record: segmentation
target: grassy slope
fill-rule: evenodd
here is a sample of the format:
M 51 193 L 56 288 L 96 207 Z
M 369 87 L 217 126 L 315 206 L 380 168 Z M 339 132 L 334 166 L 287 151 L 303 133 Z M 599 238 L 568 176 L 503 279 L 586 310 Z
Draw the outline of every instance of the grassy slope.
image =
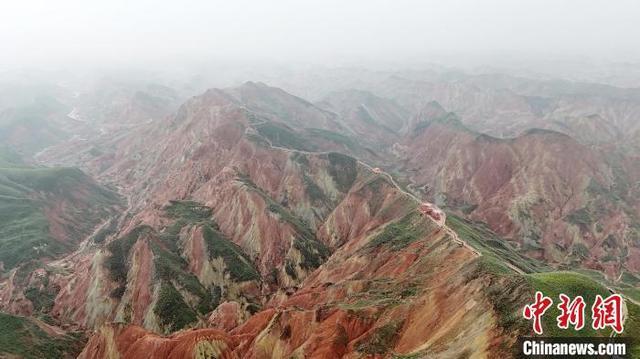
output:
M 351 136 L 319 128 L 306 128 L 299 130 L 294 130 L 282 124 L 271 122 L 267 122 L 254 126 L 259 134 L 249 136 L 249 138 L 257 143 L 267 146 L 270 142 L 273 146 L 313 152 L 316 151 L 326 151 L 328 146 L 334 151 L 338 151 L 351 154 L 360 157 L 366 157 L 372 154 L 371 150 L 361 144 Z
M 547 296 L 554 300 L 554 305 L 548 310 L 543 319 L 543 327 L 545 335 L 556 336 L 583 336 L 587 337 L 596 336 L 606 336 L 610 335 L 610 330 L 596 331 L 590 326 L 590 309 L 595 300 L 595 295 L 600 295 L 605 298 L 610 294 L 606 287 L 590 278 L 578 273 L 560 271 L 559 272 L 536 273 L 527 276 L 528 281 L 532 288 L 539 290 Z M 573 330 L 563 330 L 557 327 L 556 322 L 556 318 L 560 313 L 556 303 L 560 303 L 559 296 L 560 293 L 564 293 L 572 299 L 579 295 L 583 297 L 586 303 L 585 314 L 585 326 L 581 331 L 577 332 Z
M 287 208 L 286 208 L 272 198 L 263 190 L 254 183 L 246 176 L 240 176 L 238 179 L 250 189 L 256 191 L 268 204 L 268 210 L 282 221 L 287 223 L 293 227 L 297 233 L 297 237 L 294 241 L 294 247 L 301 253 L 302 257 L 301 266 L 305 269 L 315 269 L 327 259 L 330 254 L 329 250 L 324 243 L 318 240 L 306 221 L 296 216 Z M 295 158 L 300 163 L 304 163 L 306 160 L 304 156 Z M 289 267 L 288 273 L 293 273 L 291 267 Z
M 154 312 L 167 332 L 171 332 L 182 329 L 196 322 L 199 316 L 207 314 L 218 306 L 220 298 L 220 290 L 217 286 L 205 287 L 194 274 L 189 271 L 187 261 L 181 255 L 182 251 L 179 234 L 183 228 L 190 226 L 202 228 L 210 259 L 221 257 L 225 264 L 225 270 L 235 282 L 241 282 L 262 279 L 248 256 L 237 246 L 219 232 L 216 223 L 211 219 L 212 209 L 194 201 L 172 201 L 164 209 L 167 217 L 173 220 L 171 224 L 159 232 L 148 226 L 139 226 L 127 234 L 107 245 L 110 255 L 105 262 L 112 279 L 120 285 L 110 296 L 120 299 L 125 291 L 128 272 L 130 268 L 129 258 L 131 250 L 137 241 L 143 237 L 149 239 L 154 258 L 154 267 L 155 279 L 161 283 L 161 290 Z
M 596 294 L 606 297 L 610 294 L 607 288 L 611 285 L 605 282 L 604 278 L 593 273 L 579 273 L 567 271 L 556 271 L 537 261 L 523 257 L 507 244 L 481 224 L 472 222 L 450 214 L 447 219 L 447 225 L 456 231 L 461 238 L 471 244 L 484 255 L 478 259 L 479 272 L 499 277 L 501 281 L 486 288 L 487 295 L 491 298 L 501 323 L 505 328 L 518 331 L 520 335 L 531 335 L 531 323 L 522 318 L 523 301 L 515 300 L 517 288 L 524 288 L 528 290 L 524 304 L 532 302 L 535 291 L 540 291 L 554 300 L 553 307 L 549 309 L 543 318 L 543 328 L 546 336 L 556 336 L 569 337 L 610 336 L 610 329 L 595 332 L 590 326 L 591 316 L 590 309 Z M 557 305 L 560 301 L 558 296 L 561 292 L 573 298 L 581 294 L 587 303 L 585 310 L 585 327 L 580 331 L 559 329 L 556 325 L 556 317 L 560 314 Z M 640 338 L 640 307 L 627 300 L 629 314 L 625 323 L 625 329 L 622 336 L 636 338 Z M 522 270 L 526 274 L 519 274 L 503 263 L 508 263 Z M 633 353 L 640 354 L 640 346 L 636 339 Z
M 50 120 L 62 117 L 71 110 L 53 98 L 48 96 L 41 96 L 26 104 L 0 112 L 0 143 L 7 143 L 18 140 L 14 144 L 21 153 L 28 154 L 33 154 L 46 147 L 54 144 L 69 136 Z M 15 138 L 21 134 L 29 134 L 19 138 Z
M 26 318 L 0 313 L 0 357 L 5 356 L 2 354 L 10 354 L 26 358 L 71 358 L 76 356 L 82 349 L 84 341 L 81 337 L 70 335 L 60 336 L 56 337 L 49 335 L 34 323 Z
M 66 243 L 57 242 L 49 235 L 49 223 L 43 211 L 47 200 L 52 199 L 68 199 L 72 192 L 80 188 L 90 188 L 86 202 L 97 208 L 113 206 L 118 201 L 115 195 L 90 182 L 90 179 L 79 170 L 71 168 L 39 168 L 27 167 L 18 163 L 16 159 L 5 155 L 0 162 L 5 165 L 0 167 L 0 230 L 0 259 L 4 264 L 5 269 L 9 269 L 34 258 L 57 256 L 71 249 L 70 247 L 75 241 L 71 240 Z M 94 218 L 82 209 L 78 209 L 78 214 L 85 224 L 96 223 L 102 218 Z M 72 238 L 78 241 L 82 238 Z

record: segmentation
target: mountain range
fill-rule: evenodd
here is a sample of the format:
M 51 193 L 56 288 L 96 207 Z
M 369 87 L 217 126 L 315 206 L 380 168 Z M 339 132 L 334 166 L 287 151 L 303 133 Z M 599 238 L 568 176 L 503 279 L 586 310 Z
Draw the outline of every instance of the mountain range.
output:
M 640 170 L 637 114 L 640 102 L 637 91 L 607 86 L 489 75 L 351 72 L 331 87 L 332 72 L 320 81 L 279 78 L 292 93 L 311 94 L 312 101 L 258 81 L 191 94 L 159 84 L 133 85 L 104 81 L 78 96 L 60 96 L 63 89 L 32 99 L 30 121 L 16 115 L 23 109 L 5 108 L 0 116 L 0 138 L 10 138 L 0 160 L 1 231 L 0 323 L 27 334 L 0 340 L 0 352 L 37 358 L 50 346 L 60 357 L 102 358 L 169 357 L 318 357 L 513 357 L 517 351 L 517 337 L 532 334 L 531 325 L 520 314 L 535 293 L 581 295 L 589 302 L 616 291 L 625 297 L 625 336 L 640 336 Z M 552 316 L 547 316 L 543 327 L 550 336 L 608 336 L 607 331 L 562 332 Z M 419 211 L 422 202 L 433 202 L 448 213 L 444 224 Z M 43 137 L 37 140 L 18 135 L 24 131 Z

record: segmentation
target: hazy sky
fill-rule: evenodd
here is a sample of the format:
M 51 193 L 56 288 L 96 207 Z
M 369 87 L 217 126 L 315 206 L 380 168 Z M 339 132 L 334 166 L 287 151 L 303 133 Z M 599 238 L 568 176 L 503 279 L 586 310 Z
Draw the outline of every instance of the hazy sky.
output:
M 87 62 L 122 63 L 171 60 L 176 61 L 214 57 L 226 59 L 267 59 L 280 61 L 339 62 L 378 59 L 385 61 L 400 61 L 426 58 L 434 54 L 476 54 L 481 56 L 511 54 L 566 56 L 586 56 L 617 61 L 637 61 L 640 56 L 640 2 L 630 0 L 532 1 L 510 0 L 459 1 L 357 0 L 288 1 L 268 0 L 259 1 L 165 0 L 1 0 L 0 5 L 0 65 L 34 65 Z

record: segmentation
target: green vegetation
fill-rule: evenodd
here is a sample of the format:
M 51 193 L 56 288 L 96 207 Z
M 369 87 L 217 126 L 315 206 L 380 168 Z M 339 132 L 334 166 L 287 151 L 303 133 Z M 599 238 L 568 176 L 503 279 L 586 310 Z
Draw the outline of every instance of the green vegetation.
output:
M 17 356 L 27 358 L 57 358 L 74 357 L 78 355 L 84 345 L 84 341 L 82 337 L 78 335 L 66 335 L 55 337 L 49 335 L 41 329 L 31 320 L 21 317 L 0 313 L 0 357 L 7 355 Z
M 396 222 L 391 223 L 384 227 L 383 231 L 377 235 L 368 243 L 367 248 L 378 247 L 382 245 L 388 246 L 394 250 L 399 250 L 422 238 L 427 234 L 429 229 L 423 217 L 416 211 L 412 211 Z
M 466 215 L 468 215 L 472 213 L 478 206 L 477 204 L 464 204 L 460 206 L 459 205 L 459 210 L 463 212 Z
M 427 350 L 423 350 L 412 354 L 402 355 L 396 354 L 392 354 L 391 358 L 394 359 L 419 359 L 428 358 Z M 468 357 L 472 354 L 465 354 L 468 356 L 462 355 L 461 357 L 463 358 Z
M 159 298 L 154 308 L 154 312 L 158 317 L 161 324 L 171 332 L 179 330 L 196 321 L 197 317 L 196 313 L 186 304 L 180 294 L 170 282 L 163 282 L 160 291 Z
M 188 271 L 188 263 L 180 256 L 164 248 L 156 242 L 152 242 L 151 245 L 154 256 L 155 273 L 157 278 L 164 283 L 172 283 L 177 285 L 199 299 L 196 309 L 199 313 L 204 314 L 212 310 L 212 297 L 210 292 L 206 290 L 195 275 Z
M 260 276 L 253 266 L 250 260 L 238 246 L 224 238 L 218 231 L 218 225 L 211 219 L 212 209 L 194 201 L 172 201 L 165 209 L 169 217 L 175 219 L 174 223 L 157 236 L 158 242 L 152 242 L 152 248 L 155 255 L 155 261 L 156 273 L 161 280 L 174 283 L 181 290 L 187 291 L 200 300 L 195 310 L 203 315 L 215 308 L 220 300 L 220 287 L 214 287 L 210 292 L 201 284 L 195 275 L 188 271 L 188 263 L 181 257 L 178 243 L 180 230 L 187 225 L 194 225 L 201 226 L 203 233 L 203 237 L 209 253 L 209 258 L 220 257 L 224 260 L 228 271 L 233 279 L 237 281 L 259 280 Z
M 203 205 L 197 202 L 185 200 L 181 201 L 173 200 L 164 209 L 168 217 L 174 219 L 173 223 L 162 231 L 158 236 L 168 250 L 175 253 L 179 250 L 178 245 L 179 233 L 186 225 L 209 224 L 215 228 L 218 226 L 211 220 L 213 210 L 209 207 Z
M 403 289 L 400 293 L 400 297 L 404 299 L 405 298 L 412 297 L 418 294 L 418 289 L 416 285 L 412 285 Z
M 104 226 L 100 228 L 96 234 L 92 237 L 93 242 L 97 244 L 102 243 L 105 241 L 108 236 L 112 235 L 116 232 L 117 228 L 117 221 L 115 218 L 111 218 Z
M 519 333 L 521 335 L 528 334 L 531 329 L 531 324 L 524 319 L 522 315 L 523 301 L 528 302 L 532 297 L 531 293 L 532 291 L 524 277 L 520 275 L 516 275 L 505 273 L 500 280 L 493 280 L 485 285 L 484 291 L 497 315 L 497 319 L 500 326 L 511 332 Z M 488 267 L 480 265 L 481 271 L 486 271 Z
M 590 270 L 579 270 L 580 273 L 564 271 L 554 271 L 540 262 L 523 257 L 481 223 L 469 221 L 450 214 L 447 219 L 447 223 L 460 237 L 481 252 L 483 256 L 477 259 L 475 268 L 467 273 L 466 281 L 470 281 L 482 278 L 485 292 L 496 313 L 500 326 L 518 335 L 530 335 L 532 323 L 522 318 L 522 310 L 524 305 L 533 301 L 535 292 L 540 291 L 545 295 L 553 299 L 554 305 L 548 310 L 543 318 L 543 327 L 545 336 L 566 337 L 609 336 L 610 330 L 594 331 L 589 324 L 590 317 L 589 310 L 597 294 L 606 297 L 611 294 L 607 286 L 629 298 L 633 298 L 634 288 L 639 278 L 629 273 L 622 275 L 623 284 L 611 285 L 601 272 Z M 557 307 L 560 292 L 572 298 L 581 295 L 587 304 L 585 312 L 587 323 L 581 331 L 557 328 L 556 319 L 560 313 Z M 636 337 L 640 334 L 640 308 L 627 300 L 629 315 L 626 321 L 623 336 Z M 510 267 L 516 267 L 529 274 L 520 274 Z M 640 345 L 634 344 L 634 351 L 640 354 Z
M 302 166 L 308 168 L 310 164 L 309 160 L 306 154 L 301 153 L 297 152 L 295 152 L 291 154 L 291 159 Z
M 357 176 L 357 161 L 352 157 L 338 153 L 332 152 L 328 154 L 329 163 L 329 167 L 328 171 L 336 184 L 336 187 L 342 192 L 348 192 L 354 183 Z
M 265 198 L 270 202 L 268 209 L 273 213 L 277 214 L 280 219 L 290 224 L 296 231 L 298 236 L 293 243 L 294 248 L 301 252 L 302 258 L 301 267 L 305 269 L 314 269 L 318 267 L 329 257 L 330 253 L 329 249 L 321 242 L 317 240 L 314 234 L 306 222 L 293 215 L 286 209 L 279 204 L 275 202 L 268 197 Z
M 338 305 L 345 310 L 358 310 L 366 308 L 376 307 L 380 308 L 384 307 L 389 308 L 406 303 L 407 299 L 419 295 L 422 291 L 422 287 L 417 284 L 421 281 L 417 278 L 416 282 L 398 282 L 391 277 L 371 279 L 368 283 L 366 290 L 363 291 L 350 293 L 347 301 Z
M 14 279 L 14 284 L 21 286 L 25 286 L 32 272 L 41 267 L 43 265 L 39 261 L 35 260 L 31 260 L 17 268 L 16 273 Z
M 301 237 L 295 239 L 292 246 L 301 253 L 302 259 L 300 266 L 304 269 L 310 270 L 318 267 L 327 260 L 330 255 L 329 249 L 321 242 L 314 238 Z
M 295 229 L 299 236 L 294 242 L 294 247 L 302 253 L 303 257 L 303 261 L 308 268 L 316 268 L 320 265 L 314 265 L 320 261 L 324 261 L 329 255 L 329 251 L 324 244 L 317 240 L 313 232 L 307 223 L 292 214 L 285 208 L 268 197 L 265 199 L 270 203 L 268 209 L 273 213 L 277 214 L 280 219 L 281 220 L 290 224 Z
M 276 214 L 280 220 L 289 224 L 294 228 L 298 235 L 294 241 L 293 246 L 303 255 L 301 267 L 307 269 L 315 269 L 329 257 L 330 253 L 329 249 L 321 242 L 317 240 L 313 232 L 307 223 L 294 215 L 288 210 L 280 204 L 276 202 L 267 194 L 263 190 L 259 188 L 246 176 L 241 176 L 239 179 L 249 187 L 259 193 L 268 204 L 268 210 L 272 213 Z M 293 271 L 293 267 L 288 270 Z
M 368 202 L 369 210 L 372 216 L 378 214 L 382 207 L 384 200 L 384 192 L 383 190 L 385 187 L 392 186 L 386 176 L 379 175 L 376 176 L 359 189 L 357 193 L 361 195 L 367 195 L 366 192 L 369 191 L 372 195 Z
M 309 146 L 309 142 L 292 130 L 284 125 L 276 124 L 272 122 L 266 122 L 255 127 L 259 134 L 268 139 L 273 146 L 281 147 L 306 151 L 312 151 L 315 149 Z
M 614 178 L 614 184 L 609 188 L 604 188 L 601 186 L 594 186 L 594 190 L 602 189 L 601 193 L 611 200 L 618 201 L 622 201 L 628 198 L 632 187 L 629 175 L 625 169 L 624 160 L 625 162 L 625 156 L 620 153 L 611 152 L 606 155 L 606 159 L 612 170 Z M 624 203 L 620 203 L 625 207 L 629 207 Z
M 91 156 L 97 157 L 103 154 L 103 151 L 99 148 L 94 146 L 88 151 Z
M 0 230 L 0 259 L 4 264 L 6 270 L 10 269 L 33 258 L 63 254 L 68 248 L 59 242 L 53 240 L 49 234 L 49 224 L 43 212 L 42 203 L 27 197 L 29 192 L 25 190 L 19 198 L 9 195 L 0 195 L 0 221 L 1 225 Z M 4 184 L 0 176 L 0 193 L 9 194 L 9 188 L 2 188 Z
M 589 324 L 589 308 L 593 303 L 596 294 L 606 297 L 610 294 L 606 287 L 591 278 L 581 274 L 572 272 L 553 272 L 535 273 L 522 275 L 515 273 L 497 273 L 493 269 L 481 263 L 488 260 L 483 257 L 479 259 L 477 272 L 472 273 L 468 280 L 472 280 L 489 273 L 493 279 L 485 284 L 484 291 L 498 316 L 500 326 L 519 335 L 530 335 L 532 322 L 525 320 L 522 316 L 522 309 L 524 305 L 533 301 L 535 291 L 540 291 L 546 296 L 550 297 L 554 303 L 545 314 L 543 318 L 543 329 L 546 336 L 560 337 L 589 336 L 606 336 L 610 335 L 610 330 L 594 331 Z M 560 292 L 574 298 L 579 295 L 584 298 L 587 305 L 585 312 L 586 326 L 580 331 L 576 331 L 570 328 L 565 330 L 557 327 L 556 318 L 560 313 L 557 307 Z M 630 334 L 625 328 L 625 336 Z
M 470 221 L 452 214 L 448 214 L 446 224 L 456 232 L 460 238 L 475 248 L 483 254 L 481 265 L 497 273 L 511 273 L 513 271 L 504 265 L 505 262 L 520 269 L 526 273 L 530 273 L 549 270 L 546 266 L 539 262 L 525 257 L 518 253 L 516 249 L 500 238 L 483 224 Z
M 621 199 L 618 193 L 610 189 L 605 187 L 595 180 L 591 179 L 586 189 L 588 193 L 595 197 L 603 197 L 613 202 L 620 201 Z
M 627 300 L 626 303 L 627 304 L 628 316 L 625 322 L 624 332 L 623 330 L 622 336 L 625 337 L 633 338 L 634 342 L 631 350 L 631 358 L 640 358 L 640 344 L 639 340 L 640 336 L 640 306 Z
M 6 146 L 0 145 L 0 168 L 5 168 L 9 167 L 10 168 L 23 167 L 24 164 L 20 156 L 14 151 L 10 148 Z
M 398 339 L 399 331 L 402 327 L 404 323 L 403 321 L 395 321 L 386 324 L 376 329 L 375 330 L 372 335 L 358 342 L 355 347 L 357 351 L 373 355 L 378 354 L 385 354 L 392 348 L 394 343 Z
M 148 226 L 138 226 L 122 238 L 112 241 L 107 247 L 111 254 L 106 260 L 105 264 L 110 273 L 111 279 L 118 283 L 118 287 L 112 291 L 111 296 L 115 298 L 121 298 L 126 288 L 126 282 L 128 270 L 127 260 L 131 249 L 141 235 L 150 233 L 154 230 Z
M 54 301 L 58 291 L 54 288 L 50 288 L 46 285 L 49 283 L 45 283 L 45 287 L 43 289 L 32 287 L 27 288 L 24 292 L 25 297 L 30 301 L 33 305 L 34 312 L 39 313 L 48 313 L 52 309 L 54 305 Z
M 588 226 L 594 222 L 593 218 L 588 208 L 583 208 L 576 210 L 566 216 L 566 221 L 573 224 L 577 225 Z
M 203 286 L 195 275 L 188 270 L 188 262 L 180 255 L 179 235 L 181 230 L 186 226 L 201 226 L 209 254 L 209 258 L 222 257 L 231 278 L 237 281 L 259 280 L 260 276 L 250 260 L 238 246 L 226 239 L 219 233 L 217 224 L 212 220 L 212 209 L 194 201 L 182 200 L 184 201 L 172 201 L 165 209 L 168 217 L 174 219 L 174 222 L 160 233 L 156 233 L 152 238 L 151 245 L 154 256 L 155 273 L 157 277 L 164 285 L 168 283 L 180 297 L 184 305 L 180 311 L 182 315 L 173 319 L 167 318 L 169 322 L 179 325 L 190 316 L 185 312 L 185 306 L 195 313 L 205 314 L 216 308 L 221 299 L 221 288 L 217 286 L 208 289 Z M 194 308 L 190 307 L 191 300 L 185 302 L 185 298 L 179 293 L 190 292 L 189 298 L 197 298 L 198 302 Z M 162 308 L 159 308 L 157 314 L 162 315 Z M 169 293 L 169 289 L 165 290 Z
M 252 315 L 260 311 L 261 310 L 261 306 L 259 304 L 255 303 L 249 303 L 246 308 L 248 312 Z
M 586 275 L 579 273 L 564 271 L 553 271 L 555 272 L 538 273 L 530 274 L 528 277 L 537 288 L 549 290 L 550 294 L 563 292 L 568 295 L 582 295 L 587 300 L 591 300 L 597 293 L 607 297 L 609 293 L 605 287 L 599 284 L 592 278 Z
M 625 271 L 622 274 L 621 278 L 622 282 L 628 284 L 632 286 L 640 286 L 640 278 L 639 276 L 629 272 Z
M 328 197 L 320 187 L 314 182 L 312 178 L 303 173 L 303 182 L 305 187 L 305 191 L 308 195 L 311 200 L 313 204 L 324 204 L 328 201 Z
M 468 221 L 453 215 L 448 215 L 447 224 L 464 240 L 481 252 L 484 255 L 477 260 L 476 270 L 469 273 L 467 280 L 471 280 L 488 275 L 493 278 L 490 282 L 486 283 L 484 290 L 496 312 L 501 326 L 510 331 L 514 331 L 524 335 L 531 331 L 531 323 L 522 318 L 522 306 L 532 301 L 535 291 L 540 291 L 553 299 L 556 305 L 559 301 L 559 294 L 564 293 L 573 298 L 581 294 L 587 303 L 592 304 L 596 293 L 605 297 L 610 294 L 605 286 L 598 282 L 605 281 L 599 272 L 594 272 L 592 276 L 571 272 L 553 271 L 540 262 L 523 257 L 481 224 Z M 587 325 L 582 331 L 564 330 L 557 328 L 555 320 L 559 313 L 558 309 L 555 304 L 544 316 L 543 325 L 545 335 L 554 336 L 585 336 L 608 335 L 608 332 L 595 332 Z M 527 274 L 519 274 L 509 266 L 518 268 Z
M 53 125 L 49 119 L 60 116 L 65 116 L 70 110 L 67 106 L 59 102 L 55 97 L 47 95 L 42 95 L 32 99 L 27 103 L 19 104 L 15 107 L 4 111 L 0 119 L 0 143 L 4 143 L 15 142 L 15 148 L 19 153 L 29 155 L 56 143 L 69 135 L 58 126 Z
M 253 182 L 248 174 L 241 173 L 237 175 L 237 180 L 241 182 L 246 186 L 253 190 L 260 192 L 262 196 L 267 196 L 262 189 L 261 189 Z
M 259 135 L 252 133 L 248 133 L 244 135 L 248 140 L 262 147 L 269 147 L 269 142 L 263 137 Z
M 308 134 L 313 137 L 322 138 L 344 146 L 346 148 L 351 150 L 355 150 L 357 146 L 355 142 L 351 138 L 335 132 L 317 128 L 310 128 L 306 130 Z
M 525 277 L 514 270 L 513 266 L 526 273 L 532 273 L 547 270 L 545 266 L 538 262 L 524 257 L 513 248 L 488 229 L 484 224 L 470 221 L 448 213 L 446 224 L 456 232 L 460 239 L 466 242 L 482 253 L 482 256 L 477 259 L 475 268 L 466 274 L 466 280 L 471 281 L 482 277 L 483 283 L 483 289 L 496 314 L 499 325 L 507 331 L 524 335 L 529 333 L 531 326 L 522 316 L 522 306 L 531 299 L 534 291 Z M 488 282 L 486 278 L 492 278 Z
M 55 257 L 71 250 L 87 231 L 100 221 L 108 208 L 118 203 L 118 198 L 112 193 L 92 183 L 89 178 L 77 169 L 67 168 L 32 168 L 18 167 L 0 168 L 0 238 L 0 260 L 8 270 L 31 259 L 46 257 Z M 49 221 L 45 215 L 44 210 L 49 201 L 68 200 L 73 206 L 75 197 L 73 193 L 79 188 L 85 188 L 89 190 L 86 202 L 91 208 L 83 208 L 83 212 L 78 211 L 78 216 L 84 228 L 75 228 L 69 232 L 70 238 L 65 242 L 54 240 L 49 232 Z M 74 211 L 72 207 L 67 211 Z
M 413 135 L 417 136 L 424 131 L 434 123 L 438 123 L 446 125 L 465 132 L 471 132 L 462 122 L 454 112 L 450 112 L 442 115 L 442 116 L 420 122 L 416 124 L 413 130 Z
M 68 190 L 72 188 L 87 177 L 78 169 L 74 168 L 14 168 L 6 169 L 3 169 L 3 175 L 14 182 L 33 190 L 38 191 L 57 192 L 63 190 Z
M 364 105 L 361 105 L 357 107 L 357 116 L 365 122 L 369 124 L 375 125 L 378 124 L 375 120 L 371 115 Z M 382 127 L 386 127 L 387 126 L 381 125 Z M 389 132 L 393 132 L 395 131 L 391 131 Z
M 571 255 L 580 259 L 581 260 L 588 257 L 589 255 L 589 251 L 587 247 L 582 243 L 575 243 L 572 250 Z
M 143 238 L 149 243 L 153 257 L 155 279 L 161 283 L 160 295 L 154 310 L 166 332 L 172 332 L 197 321 L 198 316 L 208 313 L 220 303 L 222 291 L 220 287 L 205 288 L 195 275 L 189 271 L 187 261 L 181 256 L 180 233 L 185 226 L 202 226 L 204 239 L 209 251 L 210 257 L 222 257 L 233 279 L 241 281 L 261 278 L 240 248 L 223 238 L 217 230 L 217 226 L 211 219 L 212 209 L 193 201 L 172 201 L 165 209 L 167 216 L 175 221 L 159 233 L 149 226 L 138 226 L 126 235 L 108 244 L 107 247 L 111 254 L 105 262 L 112 279 L 120 284 L 113 292 L 111 296 L 120 298 L 125 290 L 129 267 L 128 258 L 135 243 Z
M 313 237 L 313 234 L 307 223 L 292 214 L 285 208 L 281 205 L 269 198 L 268 197 L 268 202 L 270 202 L 268 208 L 269 211 L 277 215 L 279 219 L 291 225 L 295 228 L 297 232 L 307 237 Z
M 212 213 L 212 209 L 193 201 L 178 201 L 172 200 L 168 206 L 164 208 L 169 217 L 176 219 L 180 219 L 188 221 L 190 223 L 200 222 L 211 218 Z
M 208 248 L 210 258 L 222 258 L 232 279 L 239 282 L 254 280 L 259 280 L 260 276 L 247 255 L 243 252 L 241 248 L 234 243 L 224 238 L 222 234 L 214 230 L 208 224 L 203 227 L 203 236 Z
M 606 298 L 610 294 L 607 288 L 584 275 L 571 272 L 549 272 L 547 273 L 538 273 L 527 275 L 526 277 L 531 287 L 537 291 L 541 291 L 545 295 L 552 298 L 555 303 L 559 303 L 559 294 L 563 293 L 574 299 L 578 295 L 583 297 L 588 307 L 595 302 L 595 295 L 600 295 Z M 571 329 L 564 330 L 557 327 L 556 322 L 556 317 L 561 313 L 555 304 L 548 310 L 543 318 L 543 327 L 545 335 L 554 336 L 590 336 L 609 335 L 609 331 L 596 331 L 592 329 L 590 325 L 586 325 L 582 330 L 577 332 Z
M 297 280 L 298 278 L 297 273 L 295 268 L 295 264 L 291 261 L 290 260 L 286 260 L 285 265 L 285 271 L 292 279 Z

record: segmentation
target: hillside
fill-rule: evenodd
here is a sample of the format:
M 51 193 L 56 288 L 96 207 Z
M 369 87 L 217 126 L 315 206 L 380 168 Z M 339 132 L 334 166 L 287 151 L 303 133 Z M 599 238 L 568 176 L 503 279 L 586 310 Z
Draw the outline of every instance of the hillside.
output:
M 157 350 L 166 355 L 174 350 L 193 350 L 234 351 L 237 355 L 259 355 L 261 348 L 276 348 L 284 355 L 299 353 L 333 355 L 349 353 L 441 353 L 500 353 L 508 349 L 495 347 L 491 343 L 515 340 L 516 333 L 525 333 L 529 326 L 513 316 L 539 285 L 557 286 L 549 281 L 579 281 L 575 293 L 592 288 L 604 293 L 606 289 L 590 279 L 563 273 L 546 278 L 512 271 L 513 265 L 525 273 L 544 272 L 551 268 L 524 259 L 497 235 L 491 248 L 484 232 L 453 224 L 453 232 L 435 227 L 416 213 L 417 202 L 387 179 L 353 158 L 335 153 L 316 152 L 311 140 L 299 140 L 295 133 L 307 124 L 299 122 L 293 130 L 290 112 L 269 110 L 263 102 L 238 105 L 238 98 L 215 89 L 187 102 L 166 125 L 154 124 L 120 141 L 114 152 L 86 163 L 98 175 L 126 185 L 137 213 L 122 232 L 123 237 L 95 255 L 112 259 L 118 247 L 121 266 L 100 270 L 102 279 L 118 267 L 118 285 L 103 285 L 100 292 L 123 294 L 100 305 L 100 316 L 139 327 L 105 327 L 89 343 L 83 355 L 99 357 L 106 349 L 102 343 L 122 342 L 121 354 L 147 352 L 144 342 L 161 340 L 139 328 L 169 334 L 179 328 L 217 327 L 225 332 L 206 329 L 173 336 Z M 454 315 L 445 332 L 428 332 L 417 338 L 412 326 L 448 309 L 448 305 L 465 308 L 465 314 Z M 88 293 L 85 310 L 59 314 L 99 328 L 101 321 L 81 316 L 91 312 L 98 296 Z M 436 338 L 461 339 L 472 334 L 479 342 L 441 347 Z M 457 241 L 457 235 L 486 253 L 481 259 Z M 292 129 L 287 136 L 275 136 L 266 126 Z M 69 292 L 69 298 L 83 298 L 84 284 Z M 305 330 L 297 328 L 307 318 L 315 318 L 317 324 Z M 451 301 L 426 308 L 425 303 L 442 300 L 444 292 Z M 213 239 L 225 253 L 210 253 Z M 200 343 L 192 336 L 212 338 L 210 344 Z M 145 148 L 145 155 L 131 162 L 131 156 Z M 278 103 L 289 103 L 281 92 L 277 92 Z M 497 297 L 497 288 L 510 289 Z M 292 97 L 295 107 L 304 104 Z M 404 323 L 394 322 L 395 318 L 406 318 Z M 240 343 L 234 333 L 243 333 Z
M 629 176 L 601 154 L 563 134 L 546 130 L 531 130 L 521 136 L 509 140 L 493 138 L 467 129 L 454 114 L 445 114 L 417 122 L 405 143 L 407 155 L 403 170 L 415 187 L 428 198 L 432 198 L 475 219 L 486 222 L 490 228 L 516 242 L 524 253 L 570 268 L 583 266 L 601 270 L 613 278 L 625 271 L 637 273 L 638 229 L 637 197 L 624 185 L 630 182 Z
M 614 290 L 626 295 L 626 335 L 638 333 L 636 245 L 626 231 L 633 226 L 632 191 L 620 191 L 618 174 L 603 155 L 561 133 L 537 129 L 512 139 L 498 139 L 469 130 L 457 116 L 431 101 L 411 118 L 393 102 L 363 92 L 343 93 L 316 105 L 261 83 L 247 83 L 237 88 L 210 90 L 185 102 L 174 115 L 109 132 L 85 141 L 73 141 L 51 148 L 40 158 L 78 165 L 100 181 L 112 184 L 128 201 L 124 216 L 88 208 L 86 221 L 63 215 L 70 205 L 96 205 L 108 212 L 109 194 L 83 182 L 88 178 L 76 169 L 27 167 L 7 154 L 4 176 L 13 196 L 44 201 L 63 196 L 69 199 L 54 212 L 66 226 L 57 226 L 61 238 L 75 238 L 57 253 L 42 254 L 42 263 L 16 263 L 3 282 L 4 311 L 48 318 L 65 329 L 95 331 L 80 356 L 86 358 L 155 356 L 172 357 L 219 355 L 230 357 L 355 357 L 359 356 L 460 357 L 511 357 L 517 336 L 531 334 L 531 326 L 519 314 L 536 290 L 592 297 Z M 352 116 L 364 102 L 373 121 L 370 128 L 383 136 L 385 126 L 395 129 L 385 144 L 364 141 L 367 118 Z M 420 197 L 434 200 L 450 210 L 445 225 L 419 212 Z M 555 335 L 609 336 L 609 331 L 559 332 L 547 321 L 544 329 Z M 590 224 L 581 223 L 581 207 L 595 220 Z M 49 213 L 34 205 L 27 214 Z M 32 230 L 42 234 L 45 224 Z M 612 235 L 614 243 L 601 242 Z
M 34 319 L 15 316 L 0 313 L 0 356 L 18 357 L 25 358 L 75 358 L 81 350 L 84 339 L 82 333 L 67 333 L 38 320 Z
M 18 107 L 11 107 L 0 110 L 0 142 L 4 146 L 10 146 L 15 151 L 23 155 L 30 156 L 45 148 L 54 144 L 62 142 L 70 137 L 69 132 L 65 130 L 66 115 L 68 110 L 66 106 L 54 98 L 46 96 L 36 98 L 30 103 L 22 105 Z
M 113 214 L 119 202 L 118 198 L 111 192 L 99 186 L 79 170 L 70 168 L 38 168 L 8 163 L 11 167 L 4 166 L 0 168 L 0 195 L 3 200 L 0 208 L 0 220 L 3 224 L 0 234 L 0 262 L 6 272 L 16 266 L 32 259 L 51 258 L 72 250 L 106 218 Z
M 0 229 L 0 306 L 2 310 L 18 314 L 29 315 L 50 310 L 55 293 L 60 290 L 59 286 L 42 281 L 43 269 L 46 263 L 62 257 L 76 250 L 96 231 L 98 227 L 111 220 L 115 220 L 122 209 L 121 199 L 114 193 L 100 186 L 78 169 L 66 168 L 38 168 L 24 165 L 15 157 L 11 157 L 5 154 L 0 171 L 0 221 L 3 225 Z M 97 234 L 93 240 L 98 241 Z

